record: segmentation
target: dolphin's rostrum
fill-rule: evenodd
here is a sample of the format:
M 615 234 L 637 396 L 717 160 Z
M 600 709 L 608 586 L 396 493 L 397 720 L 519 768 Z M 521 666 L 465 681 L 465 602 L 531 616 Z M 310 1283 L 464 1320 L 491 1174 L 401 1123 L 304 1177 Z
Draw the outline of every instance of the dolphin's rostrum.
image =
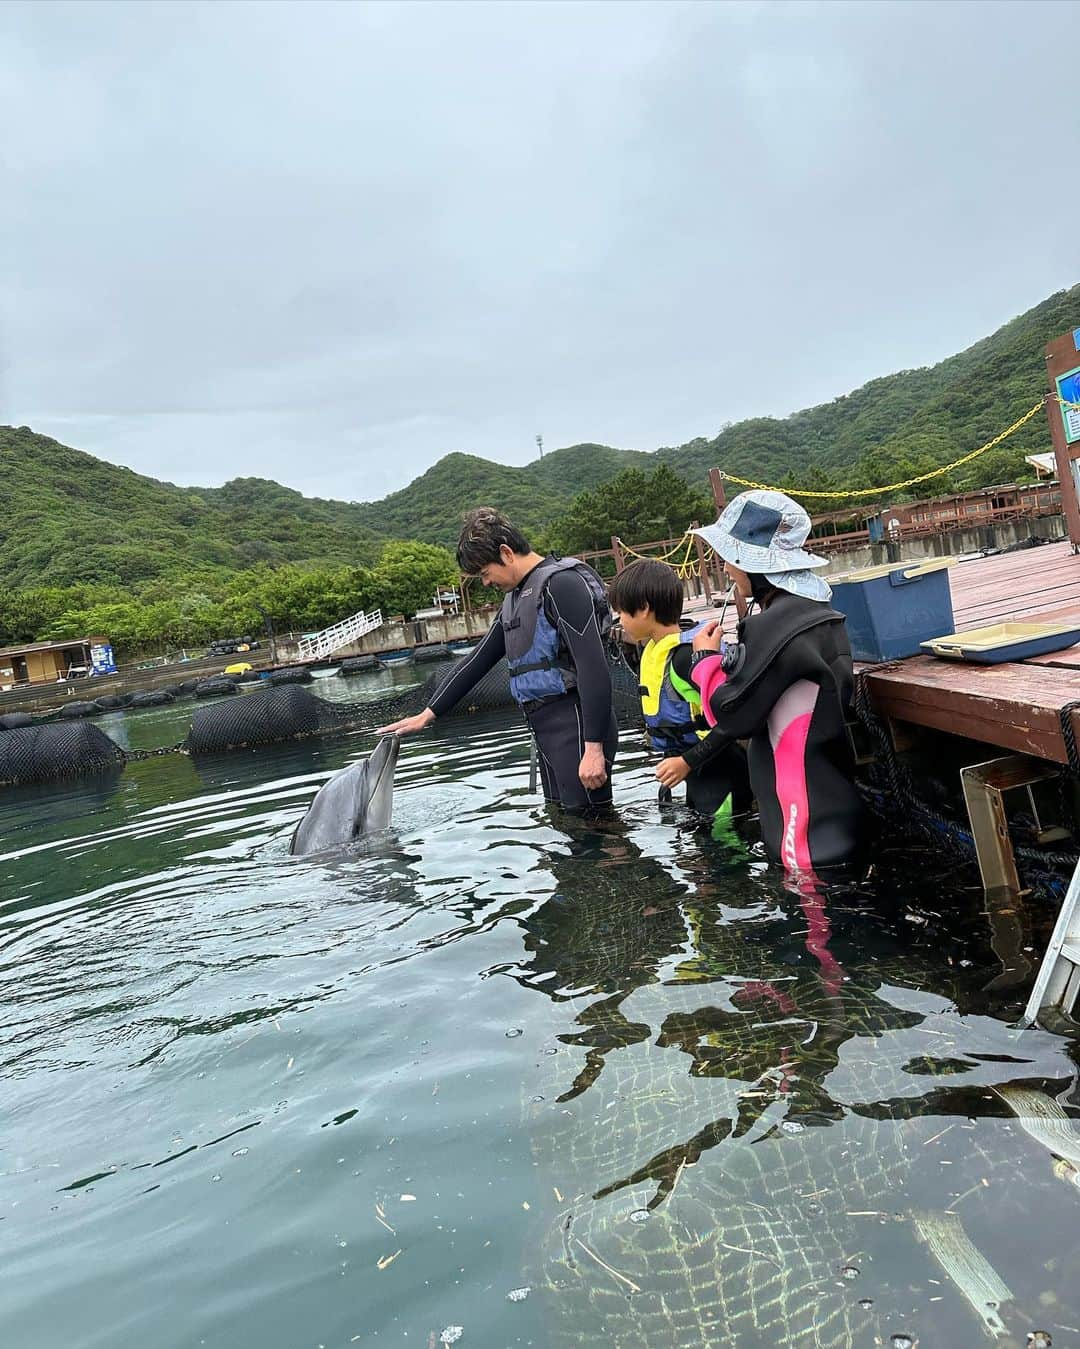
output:
M 291 854 L 310 854 L 340 848 L 363 836 L 389 827 L 391 818 L 394 775 L 400 743 L 396 736 L 382 737 L 368 758 L 351 764 L 338 772 L 321 787 L 295 831 L 290 844 Z

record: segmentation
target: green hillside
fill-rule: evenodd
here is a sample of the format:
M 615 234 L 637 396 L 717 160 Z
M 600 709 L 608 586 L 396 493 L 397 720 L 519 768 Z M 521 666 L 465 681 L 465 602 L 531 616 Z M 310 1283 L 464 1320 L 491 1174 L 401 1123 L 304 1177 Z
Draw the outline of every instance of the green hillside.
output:
M 449 454 L 404 489 L 377 502 L 360 504 L 307 498 L 272 481 L 244 477 L 217 489 L 184 488 L 138 475 L 23 428 L 0 428 L 0 534 L 5 583 L 12 588 L 90 584 L 135 591 L 159 579 L 219 576 L 261 564 L 371 565 L 387 538 L 453 544 L 462 510 L 479 502 L 501 506 L 528 530 L 552 530 L 578 494 L 594 489 L 629 467 L 648 471 L 665 462 L 700 491 L 711 466 L 767 482 L 829 487 L 874 486 L 947 462 L 995 435 L 1044 392 L 1043 346 L 1052 337 L 1080 323 L 1080 286 L 1056 294 L 977 344 L 937 365 L 876 379 L 850 394 L 783 419 L 754 418 L 726 427 L 716 436 L 649 454 L 587 444 L 560 449 L 525 467 L 509 467 L 464 454 Z M 934 489 L 941 491 L 1016 472 L 1024 452 L 1047 447 L 1046 421 L 1039 415 L 1004 449 Z
M 715 438 L 657 452 L 686 478 L 700 477 L 714 465 L 747 478 L 778 483 L 789 473 L 809 487 L 811 472 L 827 475 L 829 486 L 863 487 L 896 480 L 908 466 L 920 471 L 949 462 L 995 436 L 1047 390 L 1043 349 L 1048 341 L 1080 323 L 1080 285 L 1056 294 L 965 351 L 934 366 L 901 372 L 874 380 L 850 394 L 783 419 L 755 418 L 727 427 Z M 1022 453 L 1048 448 L 1049 439 L 1045 419 L 1036 416 L 1009 444 Z M 942 493 L 965 483 L 942 483 Z
M 112 465 L 24 428 L 0 427 L 0 555 L 4 560 L 4 583 L 14 589 L 32 586 L 96 583 L 133 588 L 160 576 L 238 569 L 260 562 L 276 564 L 308 559 L 345 564 L 374 560 L 381 542 L 357 517 L 357 508 L 341 503 L 309 499 L 272 481 L 240 478 L 219 489 L 185 489 Z
M 510 467 L 458 452 L 444 457 L 404 489 L 374 503 L 363 503 L 357 507 L 358 517 L 368 528 L 391 536 L 414 538 L 450 545 L 456 540 L 463 511 L 473 504 L 496 504 L 528 531 L 548 525 L 567 508 L 575 496 L 613 478 L 622 469 L 639 467 L 647 470 L 655 466 L 655 455 L 634 451 L 623 451 L 589 443 L 560 449 L 525 467 Z

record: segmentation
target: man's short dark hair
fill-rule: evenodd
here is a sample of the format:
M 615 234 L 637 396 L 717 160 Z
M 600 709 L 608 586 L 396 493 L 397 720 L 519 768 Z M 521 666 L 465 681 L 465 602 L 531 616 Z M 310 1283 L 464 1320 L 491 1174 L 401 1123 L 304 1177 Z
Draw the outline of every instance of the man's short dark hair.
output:
M 457 561 L 462 572 L 468 575 L 475 575 L 486 565 L 500 562 L 500 547 L 507 546 L 517 555 L 526 556 L 532 551 L 527 539 L 501 512 L 489 507 L 481 507 L 470 511 L 465 516 L 457 547 Z
M 666 624 L 677 624 L 683 610 L 683 588 L 674 570 L 662 562 L 647 559 L 633 562 L 615 577 L 609 586 L 609 599 L 613 610 L 635 614 L 648 607 L 658 622 Z

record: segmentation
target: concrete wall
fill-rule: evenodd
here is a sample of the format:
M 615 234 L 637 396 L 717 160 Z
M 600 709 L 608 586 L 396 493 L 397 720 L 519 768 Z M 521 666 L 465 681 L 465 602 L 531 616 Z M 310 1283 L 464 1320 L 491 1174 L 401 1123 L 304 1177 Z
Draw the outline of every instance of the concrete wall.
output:
M 486 633 L 494 618 L 494 611 L 432 619 L 387 623 L 359 641 L 341 649 L 333 655 L 335 661 L 350 655 L 377 654 L 432 644 L 456 643 L 480 638 Z

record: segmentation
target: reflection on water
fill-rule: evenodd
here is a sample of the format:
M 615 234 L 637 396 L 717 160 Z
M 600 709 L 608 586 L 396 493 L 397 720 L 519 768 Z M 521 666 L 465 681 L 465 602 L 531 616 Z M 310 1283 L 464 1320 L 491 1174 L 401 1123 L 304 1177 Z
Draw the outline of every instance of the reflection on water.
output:
M 679 811 L 658 812 L 651 775 L 633 739 L 620 752 L 619 815 L 600 828 L 548 816 L 527 791 L 528 740 L 515 719 L 466 721 L 407 745 L 400 759 L 394 833 L 340 858 L 312 862 L 286 854 L 294 823 L 326 776 L 373 743 L 362 735 L 192 762 L 178 755 L 136 763 L 118 776 L 0 795 L 0 1150 L 0 1320 L 7 1343 L 38 1347 L 431 1345 L 459 1325 L 463 1344 L 644 1346 L 889 1345 L 1024 1344 L 1034 1332 L 1079 1344 L 1076 1166 L 1068 1160 L 1069 1121 L 1052 1152 L 995 1087 L 1020 1083 L 1072 1110 L 1076 1046 L 1044 1032 L 1012 1030 L 1026 988 L 1024 968 L 1053 915 L 986 914 L 970 874 L 922 851 L 882 858 L 872 881 L 819 894 L 790 892 L 762 863 L 752 840 L 711 843 Z M 136 747 L 181 739 L 191 703 L 129 716 L 125 733 Z M 355 698 L 358 685 L 329 679 L 316 692 Z

